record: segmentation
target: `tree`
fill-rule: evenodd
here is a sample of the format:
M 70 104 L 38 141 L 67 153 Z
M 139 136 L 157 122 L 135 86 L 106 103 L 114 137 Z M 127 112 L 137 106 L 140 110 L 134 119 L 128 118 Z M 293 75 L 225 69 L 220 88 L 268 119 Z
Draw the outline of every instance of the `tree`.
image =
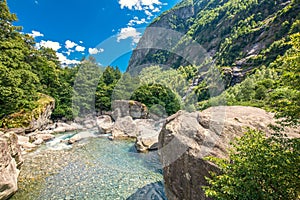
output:
M 211 177 L 207 178 L 210 185 L 204 188 L 207 196 L 219 199 L 299 199 L 300 195 L 300 187 L 299 183 L 300 175 L 300 138 L 286 138 L 281 132 L 268 138 L 265 134 L 258 131 L 250 130 L 241 138 L 234 143 L 233 147 L 229 152 L 229 160 L 210 157 L 208 159 L 217 165 L 220 169 L 220 173 L 211 173 Z M 283 56 L 278 56 L 276 60 L 269 65 L 270 70 L 260 70 L 249 79 L 255 80 L 256 87 L 253 88 L 257 90 L 255 97 L 260 99 L 265 102 L 265 107 L 275 112 L 275 116 L 279 119 L 278 123 L 280 128 L 287 126 L 298 126 L 300 123 L 300 76 L 299 78 L 300 70 L 300 32 L 290 36 L 287 44 L 292 47 L 287 50 Z M 244 82 L 235 88 L 235 93 L 239 92 L 248 82 Z M 259 91 L 268 91 L 263 95 L 258 95 Z M 230 89 L 227 93 L 231 94 L 234 90 Z M 276 70 L 277 76 L 272 73 Z M 252 101 L 250 105 L 253 105 L 253 98 Z M 254 90 L 251 86 L 250 90 Z
M 107 67 L 106 67 L 101 76 L 96 90 L 96 96 L 95 100 L 96 104 L 96 109 L 100 111 L 100 112 L 104 111 L 108 111 L 111 110 L 111 105 L 113 92 L 118 82 L 121 77 L 121 73 L 118 67 L 114 68 L 110 66 L 109 66 Z
M 180 102 L 172 91 L 172 90 L 162 85 L 156 84 L 151 84 L 147 85 L 144 85 L 138 88 L 133 94 L 131 98 L 133 100 L 138 101 L 144 103 L 150 110 L 153 105 L 159 105 L 165 109 L 168 115 L 171 115 L 177 112 L 180 108 Z
M 92 61 L 88 60 L 83 60 L 78 66 L 78 71 L 75 78 L 74 87 L 73 86 L 74 90 L 72 101 L 73 105 L 74 117 L 78 116 L 82 117 L 88 114 L 94 114 L 95 110 L 95 95 L 99 80 L 103 70 L 99 65 Z
M 38 97 L 37 93 L 40 88 L 40 84 L 38 76 L 32 71 L 33 67 L 32 64 L 29 60 L 36 51 L 32 45 L 32 39 L 19 33 L 20 28 L 12 25 L 13 22 L 17 19 L 15 15 L 10 13 L 5 0 L 1 0 L 0 5 L 1 12 L 0 13 L 0 102 L 1 106 L 0 111 L 0 119 L 9 114 L 22 110 L 31 109 L 35 107 L 34 102 Z
M 250 130 L 245 135 L 234 143 L 232 149 L 230 149 L 229 160 L 210 157 L 207 159 L 218 165 L 220 169 L 220 174 L 211 173 L 211 177 L 207 179 L 210 186 L 204 187 L 206 195 L 215 199 L 230 200 L 246 199 L 257 200 L 261 199 L 268 200 L 277 199 L 288 200 L 297 199 L 300 194 L 300 187 L 299 183 L 300 175 L 300 139 L 289 139 L 282 137 L 266 137 L 264 133 L 258 131 Z

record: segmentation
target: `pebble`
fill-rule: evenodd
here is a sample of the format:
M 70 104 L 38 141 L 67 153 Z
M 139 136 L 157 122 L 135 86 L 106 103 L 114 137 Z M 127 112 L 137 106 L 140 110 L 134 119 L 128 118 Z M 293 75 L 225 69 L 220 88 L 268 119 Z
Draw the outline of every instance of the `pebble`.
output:
M 145 155 L 137 155 L 129 151 L 134 144 L 126 141 L 112 141 L 102 138 L 91 138 L 85 146 L 76 145 L 70 150 L 51 151 L 46 149 L 36 154 L 27 154 L 20 174 L 19 185 L 20 190 L 11 198 L 14 200 L 65 199 L 63 200 L 78 199 L 125 199 L 130 196 L 138 190 L 148 184 L 163 180 L 162 174 L 157 172 L 157 168 L 161 168 L 157 154 L 150 158 Z M 151 161 L 151 165 L 147 166 L 147 163 Z M 29 177 L 35 178 L 30 181 Z

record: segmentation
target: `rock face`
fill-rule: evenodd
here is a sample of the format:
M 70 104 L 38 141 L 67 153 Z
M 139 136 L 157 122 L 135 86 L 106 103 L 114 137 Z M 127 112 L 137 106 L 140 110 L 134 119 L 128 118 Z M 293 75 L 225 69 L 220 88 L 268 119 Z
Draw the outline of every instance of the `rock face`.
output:
M 182 57 L 187 58 L 181 55 L 182 52 L 172 51 L 176 46 L 180 40 L 185 34 L 188 30 L 190 23 L 189 24 L 190 19 L 194 17 L 195 13 L 194 7 L 191 5 L 178 5 L 178 6 L 169 11 L 164 13 L 150 24 L 145 31 L 136 48 L 133 52 L 127 70 L 131 75 L 137 75 L 141 72 L 144 67 L 153 66 L 153 62 L 158 65 L 161 64 L 164 66 L 174 66 L 178 63 L 175 62 Z M 154 58 L 153 54 L 168 53 L 168 55 L 163 61 Z M 168 40 L 168 42 L 165 41 L 165 38 L 172 38 L 173 40 Z M 180 26 L 175 26 L 173 25 L 180 23 Z M 175 18 L 172 16 L 176 16 Z
M 14 113 L 2 119 L 3 123 L 2 125 L 5 132 L 9 132 L 11 131 L 20 134 L 30 133 L 35 131 L 44 129 L 50 122 L 50 117 L 55 107 L 55 101 L 52 97 L 42 94 L 41 93 L 40 98 L 37 102 L 38 107 L 29 112 L 23 111 L 17 112 L 19 113 Z
M 264 131 L 270 133 L 267 124 L 274 123 L 273 114 L 265 112 L 264 110 L 258 108 L 237 106 L 226 107 L 222 106 L 220 107 L 213 107 L 203 111 L 190 113 L 180 111 L 166 120 L 159 137 L 159 144 L 160 154 L 163 166 L 165 186 L 165 191 L 168 199 L 177 200 L 194 200 L 207 199 L 204 194 L 201 187 L 208 184 L 204 177 L 209 175 L 208 171 L 213 171 L 218 172 L 218 168 L 214 165 L 202 158 L 210 155 L 221 158 L 225 158 L 229 155 L 226 150 L 230 147 L 230 142 L 236 137 L 242 136 L 247 127 Z M 293 137 L 297 135 L 296 130 L 291 130 L 287 134 Z
M 148 111 L 147 107 L 143 104 L 139 102 L 135 101 L 127 100 L 117 100 L 112 103 L 112 111 L 113 109 L 112 115 L 115 121 L 116 119 L 120 117 L 124 117 L 129 116 L 133 118 L 134 119 L 144 119 L 148 118 Z
M 18 140 L 17 136 L 13 133 L 12 132 L 4 134 L 5 133 L 0 132 L 0 199 L 3 200 L 7 199 L 13 195 L 18 189 L 17 184 L 17 179 L 19 174 L 19 170 L 23 162 L 21 155 L 21 151 L 19 146 L 18 144 Z
M 33 119 L 30 123 L 29 128 L 28 126 L 25 130 L 25 132 L 32 132 L 38 129 L 42 129 L 45 126 L 50 122 L 49 120 L 53 110 L 54 110 L 55 106 L 55 100 L 52 98 L 48 96 L 45 97 L 48 99 L 48 102 L 43 105 L 38 113 L 37 117 L 33 118 Z

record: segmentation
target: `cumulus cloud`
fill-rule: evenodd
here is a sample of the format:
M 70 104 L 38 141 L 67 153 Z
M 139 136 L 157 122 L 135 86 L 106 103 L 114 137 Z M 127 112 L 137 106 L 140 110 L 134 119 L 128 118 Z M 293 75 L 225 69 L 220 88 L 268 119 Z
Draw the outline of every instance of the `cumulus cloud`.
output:
M 146 16 L 147 20 L 151 20 L 151 19 L 154 15 L 154 13 L 160 12 L 162 7 L 163 6 L 167 5 L 166 3 L 162 3 L 161 0 L 119 0 L 119 2 L 121 9 L 128 8 L 126 9 L 132 10 L 136 10 L 144 12 Z M 142 21 L 144 19 L 138 20 L 133 19 L 129 21 L 127 25 L 129 26 L 133 26 L 137 24 L 147 23 L 146 22 L 146 20 Z
M 78 64 L 81 62 L 76 60 L 71 60 L 66 57 L 66 56 L 61 53 L 59 53 L 57 52 L 56 54 L 58 58 L 62 65 L 71 65 Z
M 153 9 L 152 12 L 160 12 L 160 9 L 156 7 L 156 8 Z
M 45 35 L 41 33 L 41 32 L 33 30 L 32 33 L 30 33 L 28 34 L 34 38 L 38 37 L 42 37 Z
M 69 40 L 65 41 L 65 48 L 67 49 L 71 49 L 75 47 L 76 46 L 78 46 L 76 43 Z
M 141 37 L 141 33 L 136 30 L 136 29 L 132 27 L 128 27 L 126 28 L 122 28 L 120 32 L 117 37 L 117 41 L 120 42 L 122 40 L 124 40 L 128 38 L 132 38 L 133 43 L 138 43 L 138 41 L 139 41 Z
M 148 17 L 149 18 L 153 16 L 153 15 L 149 10 L 145 10 L 145 13 Z
M 89 53 L 89 54 L 93 55 L 104 52 L 104 49 L 100 48 L 99 49 L 95 48 L 90 48 L 88 49 Z
M 77 45 L 79 46 L 76 46 L 75 50 L 79 52 L 81 52 L 85 51 L 85 47 L 81 46 Z
M 131 10 L 143 10 L 151 7 L 153 10 L 155 5 L 159 5 L 163 4 L 159 1 L 161 0 L 119 0 L 119 3 L 121 7 L 121 9 L 126 8 L 130 9 Z
M 50 48 L 54 50 L 55 51 L 59 50 L 61 47 L 60 43 L 58 42 L 56 42 L 48 40 L 47 41 L 41 40 L 40 42 L 36 44 L 37 48 L 43 47 L 48 48 Z
M 139 18 L 138 17 L 134 17 L 133 19 L 129 21 L 127 25 L 130 26 L 134 26 L 136 23 L 138 25 L 146 23 L 146 19 L 144 18 L 143 18 L 139 20 Z

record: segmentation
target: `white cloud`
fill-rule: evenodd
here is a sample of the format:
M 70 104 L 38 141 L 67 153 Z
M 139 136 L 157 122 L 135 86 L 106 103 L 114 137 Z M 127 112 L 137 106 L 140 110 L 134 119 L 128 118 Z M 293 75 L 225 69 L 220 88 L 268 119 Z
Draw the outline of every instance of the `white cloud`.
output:
M 80 44 L 83 44 L 83 41 L 79 41 Z
M 81 52 L 85 51 L 85 47 L 81 46 L 77 45 L 79 46 L 76 46 L 75 50 L 79 52 Z
M 65 43 L 65 48 L 70 49 L 75 48 L 73 47 L 78 46 L 76 43 L 69 40 L 68 39 Z
M 139 24 L 138 25 L 146 23 L 146 19 L 144 18 L 143 18 L 139 20 L 139 18 L 138 17 L 134 17 L 132 20 L 131 19 L 127 25 L 130 26 L 134 26 L 135 24 Z
M 42 37 L 45 35 L 43 34 L 42 33 L 38 31 L 33 30 L 31 31 L 33 32 L 28 34 L 34 38 L 38 37 Z
M 37 48 L 43 47 L 48 48 L 50 48 L 54 50 L 55 51 L 59 50 L 61 47 L 61 46 L 58 42 L 54 42 L 49 40 L 46 41 L 42 40 L 40 42 L 36 44 Z
M 104 49 L 100 48 L 101 49 L 94 48 L 90 48 L 88 49 L 89 53 L 90 54 L 92 55 L 104 52 Z
M 69 56 L 71 53 L 75 52 L 75 50 L 71 49 L 66 50 L 68 51 L 62 52 L 65 53 Z
M 149 10 L 145 10 L 145 14 L 149 17 L 148 18 L 153 16 L 153 15 Z
M 120 42 L 122 40 L 124 40 L 128 38 L 132 38 L 133 42 L 134 43 L 138 43 L 138 41 L 139 41 L 141 37 L 141 33 L 136 30 L 136 29 L 132 27 L 128 27 L 126 28 L 122 28 L 120 32 L 117 37 L 117 41 Z
M 160 12 L 160 9 L 156 7 L 156 8 L 153 9 L 152 12 Z
M 119 0 L 119 3 L 121 7 L 121 9 L 126 8 L 130 9 L 131 10 L 143 10 L 149 8 L 154 8 L 155 5 L 159 5 L 163 4 L 159 1 L 161 0 Z
M 58 58 L 62 65 L 68 65 L 77 64 L 81 62 L 76 60 L 71 60 L 66 57 L 66 56 L 61 53 L 59 53 L 57 52 L 56 54 Z

